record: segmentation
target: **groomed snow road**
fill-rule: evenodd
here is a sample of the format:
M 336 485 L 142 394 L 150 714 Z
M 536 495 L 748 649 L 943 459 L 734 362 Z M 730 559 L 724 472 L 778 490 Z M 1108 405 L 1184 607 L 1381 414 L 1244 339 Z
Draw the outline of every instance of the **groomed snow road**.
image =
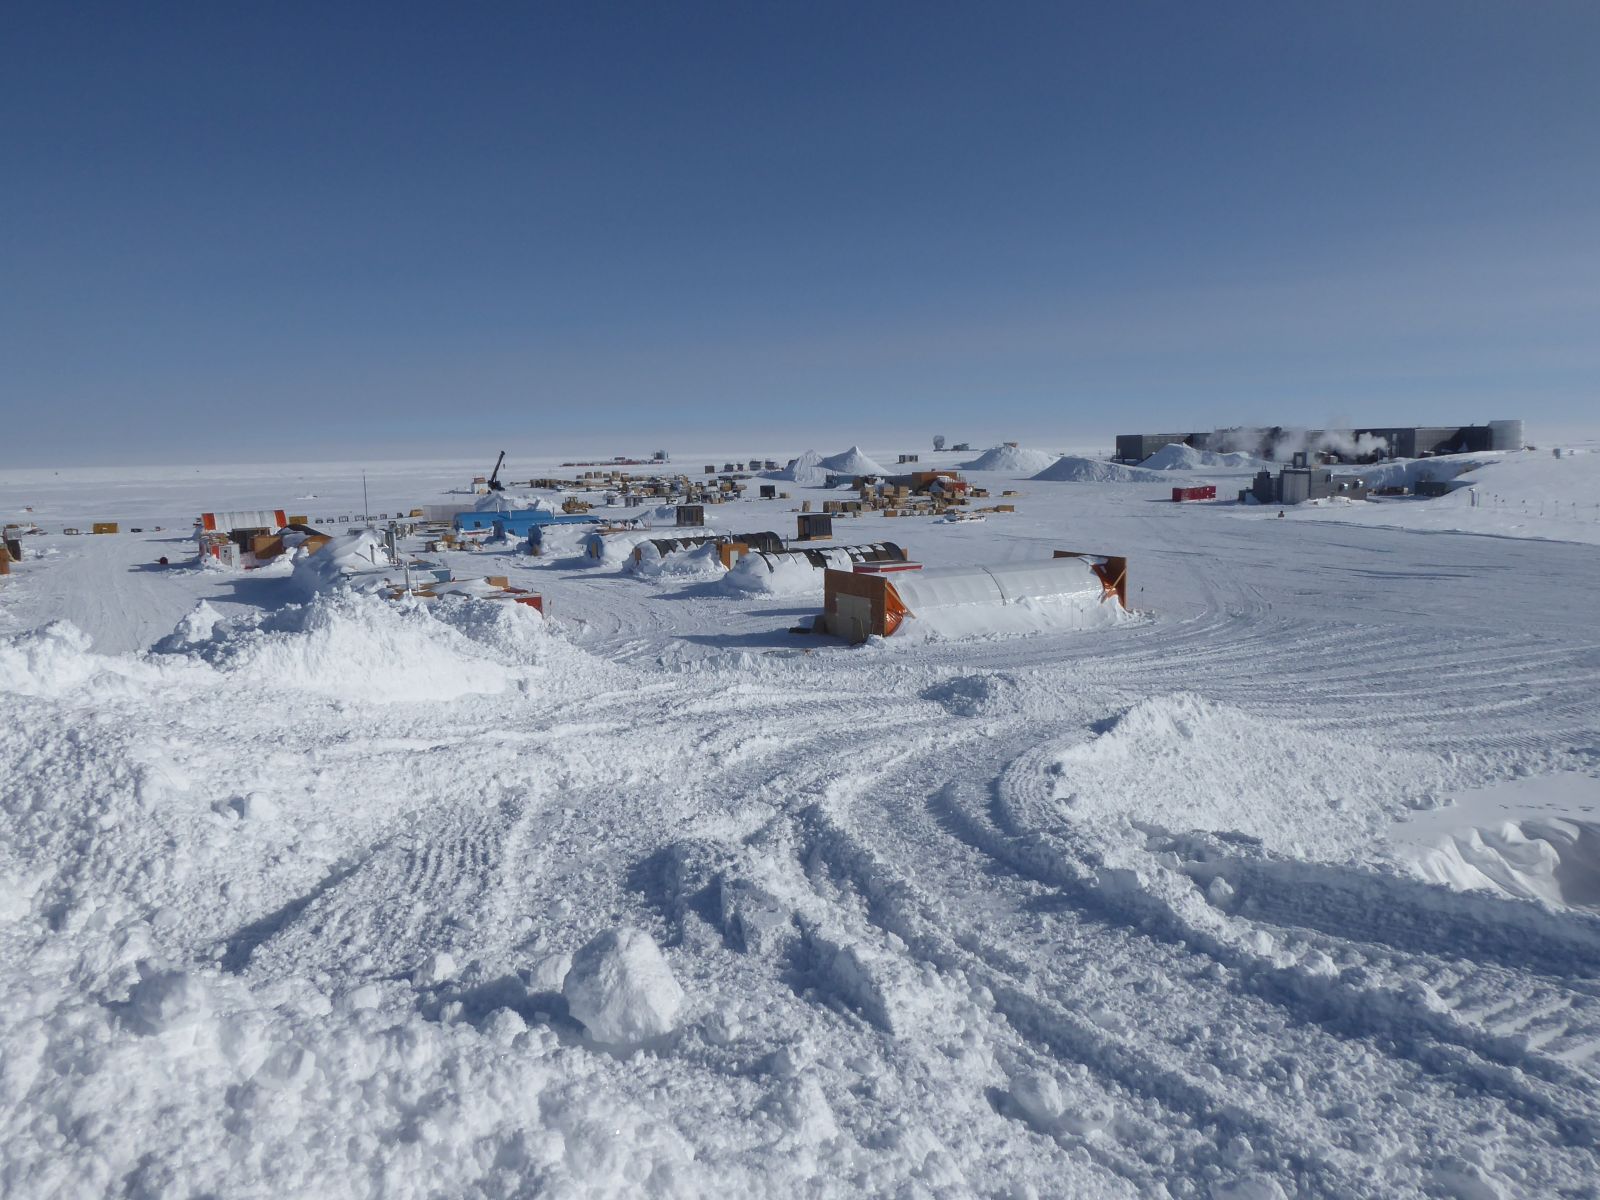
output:
M 1386 854 L 1394 820 L 1471 786 L 1562 771 L 1600 776 L 1600 547 L 1261 518 L 1161 504 L 1147 485 L 1032 485 L 1014 522 L 965 528 L 894 524 L 926 562 L 1035 557 L 1057 547 L 1128 552 L 1144 618 L 1107 632 L 946 643 L 892 640 L 855 649 L 783 632 L 814 599 L 737 600 L 711 582 L 638 580 L 562 557 L 507 568 L 544 590 L 557 621 L 462 601 L 428 615 L 338 594 L 298 607 L 269 579 L 215 628 L 140 654 L 102 655 L 61 625 L 0 640 L 0 755 L 0 1194 L 53 1195 L 830 1195 L 1494 1197 L 1600 1196 L 1600 918 L 1569 861 L 1566 907 L 1429 885 Z M 619 925 L 649 932 L 687 995 L 672 1031 L 628 1045 L 596 1044 L 560 994 L 573 952 Z M 11 627 L 39 625 L 54 559 L 44 558 Z M 165 577 L 130 571 L 129 604 Z M 82 621 L 111 620 L 117 604 L 100 594 Z

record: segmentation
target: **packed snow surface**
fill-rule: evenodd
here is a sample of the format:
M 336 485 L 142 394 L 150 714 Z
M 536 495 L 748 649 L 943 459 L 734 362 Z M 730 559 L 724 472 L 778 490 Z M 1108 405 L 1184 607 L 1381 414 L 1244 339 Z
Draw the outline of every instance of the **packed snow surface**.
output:
M 821 571 L 639 577 L 581 558 L 588 527 L 553 528 L 542 558 L 503 545 L 430 553 L 460 593 L 400 603 L 365 588 L 383 570 L 351 539 L 314 576 L 193 566 L 192 516 L 316 493 L 331 513 L 359 511 L 360 471 L 342 467 L 0 475 L 0 517 L 39 524 L 0 595 L 0 1194 L 7 1196 L 612 1196 L 1535 1197 L 1592 1195 L 1600 1170 L 1600 797 L 1600 547 L 1583 504 L 1600 503 L 1599 457 L 1525 453 L 1479 464 L 1452 496 L 1289 512 L 1165 503 L 1171 472 L 1028 489 L 982 525 L 869 515 L 837 521 L 838 543 L 894 540 L 929 568 L 1043 563 L 1057 550 L 1129 556 L 1131 613 L 1094 628 L 1003 629 L 987 604 L 956 637 L 898 635 L 856 647 L 793 632 L 821 609 Z M 367 473 L 380 512 L 436 502 L 473 467 L 414 465 Z M 797 483 L 795 499 L 708 506 L 714 529 L 792 528 L 790 508 L 829 496 Z M 547 616 L 490 595 L 499 575 L 544 597 Z M 145 532 L 64 537 L 97 519 Z
M 1053 453 L 1018 446 L 1000 445 L 986 451 L 975 459 L 962 464 L 963 469 L 1001 472 L 1009 474 L 1032 476 L 1053 464 L 1060 456 Z

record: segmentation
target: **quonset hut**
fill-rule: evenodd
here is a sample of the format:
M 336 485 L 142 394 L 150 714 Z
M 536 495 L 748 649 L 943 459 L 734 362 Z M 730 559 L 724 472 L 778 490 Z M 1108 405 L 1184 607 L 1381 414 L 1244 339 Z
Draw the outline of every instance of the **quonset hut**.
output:
M 825 574 L 825 600 L 821 628 L 852 643 L 895 634 L 910 617 L 927 631 L 950 638 L 1047 629 L 1089 629 L 1120 621 L 1126 610 L 1127 560 L 1123 557 L 1103 557 L 1058 551 L 1052 559 L 1021 563 L 935 568 L 891 574 L 828 569 Z

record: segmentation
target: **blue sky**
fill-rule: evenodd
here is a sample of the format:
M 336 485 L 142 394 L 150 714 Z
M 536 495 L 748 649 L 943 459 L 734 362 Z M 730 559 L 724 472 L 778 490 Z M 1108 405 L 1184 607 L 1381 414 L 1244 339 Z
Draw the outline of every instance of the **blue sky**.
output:
M 353 438 L 393 455 L 489 446 L 605 453 L 771 437 L 868 441 L 894 429 L 1061 442 L 1125 430 L 1229 424 L 1480 420 L 1506 415 L 1565 430 L 1596 419 L 1600 369 L 1600 4 L 1117 4 L 13 5 L 0 46 L 0 380 L 12 453 L 40 463 L 349 456 Z

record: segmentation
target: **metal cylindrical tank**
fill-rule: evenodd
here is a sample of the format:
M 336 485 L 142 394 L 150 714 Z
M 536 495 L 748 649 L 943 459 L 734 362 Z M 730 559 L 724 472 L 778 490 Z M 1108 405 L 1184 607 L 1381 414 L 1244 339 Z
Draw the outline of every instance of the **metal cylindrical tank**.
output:
M 1524 423 L 1520 420 L 1489 421 L 1490 439 L 1490 449 L 1498 451 L 1505 450 L 1521 450 L 1524 446 Z

